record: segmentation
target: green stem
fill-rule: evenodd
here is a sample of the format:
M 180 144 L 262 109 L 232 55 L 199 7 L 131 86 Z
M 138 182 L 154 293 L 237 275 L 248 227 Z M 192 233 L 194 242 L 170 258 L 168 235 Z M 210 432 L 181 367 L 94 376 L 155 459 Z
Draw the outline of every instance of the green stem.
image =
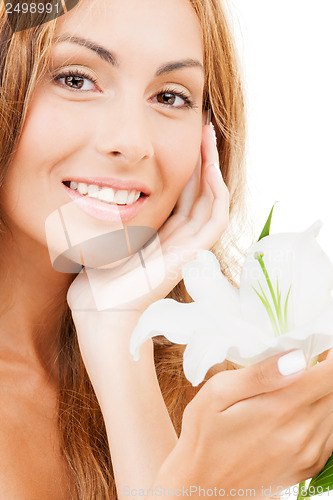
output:
M 302 481 L 298 486 L 298 491 L 297 500 L 309 500 L 311 497 L 311 495 L 307 495 L 308 490 L 305 486 L 305 481 Z M 302 494 L 302 489 L 306 492 L 304 497 Z
M 278 308 L 278 303 L 272 284 L 266 268 L 263 259 L 263 254 L 257 253 L 255 257 L 258 260 L 262 270 L 267 282 L 273 301 L 280 326 L 282 325 L 282 320 L 281 311 L 279 307 Z
M 290 294 L 291 288 L 291 284 L 290 286 L 287 295 L 285 304 L 284 313 L 284 331 L 287 332 L 288 330 L 288 325 L 287 310 L 288 302 Z
M 258 282 L 258 283 L 263 295 L 259 295 L 261 294 L 253 287 L 252 287 L 255 292 L 256 293 L 263 304 L 266 310 L 272 325 L 274 332 L 275 337 L 280 335 L 278 325 L 274 316 L 274 314 L 269 302 L 261 286 L 260 282 Z

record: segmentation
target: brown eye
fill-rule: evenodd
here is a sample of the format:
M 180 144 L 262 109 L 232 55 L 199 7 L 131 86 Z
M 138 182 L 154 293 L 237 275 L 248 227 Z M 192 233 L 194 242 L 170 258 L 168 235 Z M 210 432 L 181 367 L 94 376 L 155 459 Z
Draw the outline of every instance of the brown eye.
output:
M 161 92 L 155 95 L 156 102 L 163 105 L 171 108 L 180 109 L 188 109 L 194 107 L 194 104 L 190 97 L 184 93 L 178 90 L 172 91 L 169 89 Z
M 65 84 L 69 86 L 70 87 L 77 89 L 81 89 L 82 88 L 84 84 L 84 80 L 82 77 L 74 76 L 67 76 L 65 79 Z
M 81 72 L 76 70 L 77 71 L 65 71 L 61 73 L 54 77 L 54 82 L 60 82 L 63 87 L 73 90 L 90 91 L 97 91 L 96 80 L 92 76 Z
M 168 92 L 165 92 L 160 94 L 157 97 L 157 101 L 162 104 L 172 105 L 175 103 L 176 99 L 176 95 Z

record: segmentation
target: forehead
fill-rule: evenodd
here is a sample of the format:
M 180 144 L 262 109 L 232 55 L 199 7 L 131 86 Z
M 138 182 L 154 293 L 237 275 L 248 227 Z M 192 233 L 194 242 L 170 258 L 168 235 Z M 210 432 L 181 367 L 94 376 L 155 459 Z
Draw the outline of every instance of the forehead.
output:
M 56 29 L 56 37 L 66 34 L 81 36 L 94 41 L 118 54 L 132 55 L 133 59 L 140 60 L 149 57 L 152 63 L 156 60 L 167 59 L 175 55 L 186 58 L 192 57 L 203 61 L 203 52 L 201 27 L 195 11 L 188 0 L 81 0 L 78 6 L 73 9 L 67 14 L 58 19 Z

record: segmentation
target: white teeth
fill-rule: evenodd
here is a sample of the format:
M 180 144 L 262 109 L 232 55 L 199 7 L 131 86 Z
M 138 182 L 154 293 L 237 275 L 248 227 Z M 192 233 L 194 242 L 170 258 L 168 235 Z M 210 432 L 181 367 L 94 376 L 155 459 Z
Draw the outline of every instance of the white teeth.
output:
M 134 201 L 134 199 L 136 191 L 133 191 L 129 192 L 127 200 L 127 204 L 132 204 Z
M 78 183 L 77 191 L 81 194 L 84 195 L 88 194 L 88 185 L 85 183 Z
M 98 198 L 99 200 L 111 203 L 114 202 L 114 192 L 112 188 L 109 188 L 105 187 L 101 190 L 100 190 L 98 194 L 99 194 Z
M 88 186 L 88 195 L 91 195 L 95 193 L 99 192 L 99 187 L 97 185 L 93 185 L 93 184 Z
M 70 188 L 77 191 L 82 195 L 87 195 L 87 196 L 104 202 L 116 204 L 121 205 L 130 205 L 137 201 L 140 196 L 141 192 L 134 190 L 116 190 L 112 188 L 105 186 L 99 186 L 95 184 L 89 185 L 85 183 L 78 183 L 74 181 L 70 181 Z
M 133 191 L 134 195 L 134 197 L 132 203 L 136 201 L 137 201 L 140 196 L 141 193 L 136 191 Z
M 115 203 L 120 204 L 127 204 L 128 202 L 128 191 L 126 190 L 120 190 L 115 192 L 114 199 Z

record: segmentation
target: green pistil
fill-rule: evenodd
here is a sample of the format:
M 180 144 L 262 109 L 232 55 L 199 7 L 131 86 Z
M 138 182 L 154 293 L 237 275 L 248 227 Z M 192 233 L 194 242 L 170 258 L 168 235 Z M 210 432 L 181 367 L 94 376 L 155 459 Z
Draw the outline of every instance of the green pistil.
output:
M 259 281 L 258 282 L 259 286 L 261 289 L 263 295 L 259 295 L 261 294 L 253 287 L 254 290 L 263 304 L 266 309 L 267 312 L 273 328 L 275 337 L 280 335 L 280 334 L 277 322 L 274 316 L 274 314 L 270 304 L 263 290 Z
M 254 288 L 255 291 L 265 307 L 272 325 L 274 332 L 274 336 L 278 336 L 288 331 L 287 314 L 287 307 L 290 294 L 290 287 L 287 295 L 283 315 L 281 304 L 281 293 L 279 289 L 279 284 L 277 279 L 277 288 L 276 295 L 274 290 L 268 273 L 263 260 L 264 253 L 257 252 L 255 254 L 255 258 L 259 263 L 264 275 L 270 291 L 272 297 L 276 315 L 276 319 L 273 310 L 259 282 L 258 283 L 262 293 L 262 295 Z

